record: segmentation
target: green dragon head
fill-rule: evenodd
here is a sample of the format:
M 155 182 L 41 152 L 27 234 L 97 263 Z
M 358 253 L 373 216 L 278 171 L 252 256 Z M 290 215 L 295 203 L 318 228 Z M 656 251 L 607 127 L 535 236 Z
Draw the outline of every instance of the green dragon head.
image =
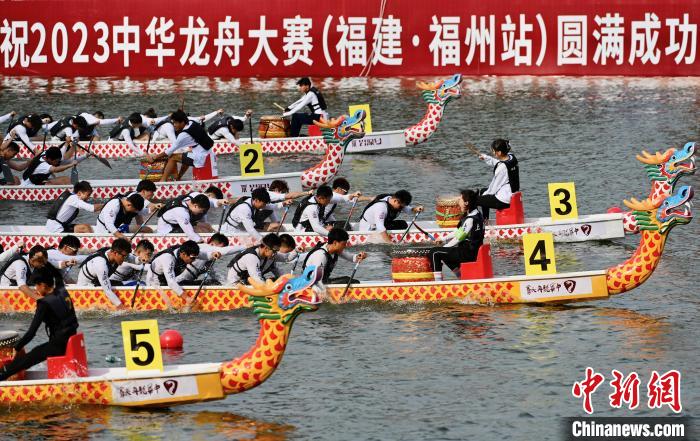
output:
M 437 104 L 443 106 L 454 99 L 457 99 L 461 97 L 461 90 L 460 86 L 462 79 L 462 74 L 456 74 L 445 80 L 439 81 L 433 83 L 417 82 L 417 87 L 423 90 L 422 96 L 425 101 L 430 104 Z
M 682 186 L 672 195 L 667 197 L 655 211 L 647 210 L 640 211 L 636 210 L 632 212 L 636 219 L 640 230 L 658 231 L 661 234 L 665 234 L 672 228 L 677 225 L 688 224 L 692 219 L 692 205 L 690 201 L 693 197 L 694 193 L 692 187 L 688 186 Z
M 299 314 L 317 310 L 320 300 L 312 289 L 308 289 L 318 280 L 315 266 L 308 266 L 300 276 L 294 278 L 290 275 L 283 275 L 275 281 L 268 280 L 264 283 L 249 279 L 250 286 L 241 285 L 240 289 L 249 296 L 254 312 L 261 319 L 280 321 L 284 326 L 294 321 Z
M 327 120 L 322 119 L 314 124 L 320 127 L 324 140 L 327 144 L 339 144 L 344 147 L 348 145 L 352 140 L 364 137 L 364 121 L 366 117 L 366 112 L 361 109 L 355 111 L 353 116 L 343 115 L 336 119 Z
M 653 155 L 645 151 L 636 157 L 640 162 L 644 163 L 647 174 L 652 181 L 665 181 L 673 186 L 681 176 L 695 173 L 695 161 L 694 156 L 696 143 L 688 141 L 682 149 L 677 150 L 673 148 L 668 149 L 663 153 L 657 152 Z

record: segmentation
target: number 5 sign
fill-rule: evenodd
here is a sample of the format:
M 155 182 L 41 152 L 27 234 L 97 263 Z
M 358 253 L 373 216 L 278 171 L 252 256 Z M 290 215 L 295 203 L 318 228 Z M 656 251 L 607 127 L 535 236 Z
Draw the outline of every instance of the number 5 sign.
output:
M 565 219 L 574 219 L 578 218 L 575 187 L 574 182 L 569 182 L 565 183 L 548 183 L 548 190 L 550 202 L 550 208 L 552 220 Z
M 556 274 L 556 265 L 554 251 L 553 236 L 551 232 L 549 233 L 543 233 L 527 234 L 523 235 L 523 244 L 525 263 L 525 272 L 527 276 L 536 275 L 541 275 Z
M 144 320 L 142 321 L 130 321 L 122 322 L 122 333 L 126 364 L 127 371 L 132 370 L 156 370 L 163 371 L 163 365 L 157 320 Z
M 250 176 L 262 176 L 265 174 L 264 169 L 264 164 L 262 150 L 262 145 L 258 143 L 259 144 L 244 144 L 240 146 L 240 160 L 241 174 L 243 177 Z

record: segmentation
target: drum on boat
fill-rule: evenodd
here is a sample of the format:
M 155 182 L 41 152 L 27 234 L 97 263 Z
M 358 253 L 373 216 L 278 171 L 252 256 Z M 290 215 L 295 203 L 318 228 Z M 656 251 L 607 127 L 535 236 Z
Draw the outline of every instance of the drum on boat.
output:
M 391 268 L 392 274 L 392 280 L 395 282 L 411 282 L 434 281 L 433 269 L 428 256 L 430 248 L 415 248 L 413 249 L 404 249 L 392 251 L 392 264 Z
M 4 366 L 12 361 L 15 355 L 14 345 L 16 344 L 20 337 L 16 331 L 0 331 L 0 367 Z M 24 371 L 23 371 L 11 377 L 7 381 L 23 380 L 25 377 Z M 22 350 L 18 353 L 23 354 L 25 350 Z
M 161 181 L 164 170 L 167 161 L 162 160 L 151 163 L 145 161 L 141 161 L 140 163 L 139 178 L 142 180 L 147 179 L 153 181 Z
M 461 209 L 459 205 L 459 197 L 438 197 L 436 203 L 436 221 L 439 226 L 443 228 L 456 228 L 462 215 Z
M 269 115 L 267 116 L 261 116 L 258 129 L 260 138 L 282 138 L 289 137 L 290 133 L 290 121 L 280 116 Z

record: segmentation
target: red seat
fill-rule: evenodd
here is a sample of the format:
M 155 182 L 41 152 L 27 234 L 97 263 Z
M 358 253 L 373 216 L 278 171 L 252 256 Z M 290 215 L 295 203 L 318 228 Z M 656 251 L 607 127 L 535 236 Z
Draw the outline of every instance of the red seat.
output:
M 202 168 L 193 168 L 193 180 L 209 180 L 218 178 L 218 173 L 216 161 L 215 156 L 212 160 L 212 152 L 207 157 L 204 164 Z
M 496 225 L 503 225 L 520 224 L 524 223 L 524 212 L 522 200 L 522 192 L 517 192 L 512 195 L 509 207 L 501 210 L 496 210 Z
M 320 136 L 322 135 L 321 130 L 319 127 L 314 124 L 308 126 L 308 136 Z
M 479 249 L 477 256 L 477 260 L 474 262 L 461 263 L 460 268 L 460 277 L 462 280 L 481 279 L 492 278 L 493 274 L 492 261 L 490 251 L 490 244 L 483 244 Z
M 69 338 L 66 349 L 66 354 L 63 356 L 51 357 L 47 358 L 48 376 L 49 379 L 55 379 L 69 377 L 86 377 L 88 374 L 88 366 L 83 333 L 77 333 Z

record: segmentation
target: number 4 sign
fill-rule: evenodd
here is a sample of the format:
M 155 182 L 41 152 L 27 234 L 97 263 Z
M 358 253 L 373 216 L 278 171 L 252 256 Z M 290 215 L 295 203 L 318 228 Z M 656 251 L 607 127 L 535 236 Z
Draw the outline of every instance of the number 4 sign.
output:
M 127 371 L 132 370 L 156 370 L 163 371 L 163 364 L 157 320 L 145 320 L 141 321 L 126 321 L 121 323 L 122 327 L 123 344 L 124 348 Z
M 525 261 L 525 272 L 527 276 L 536 275 L 543 275 L 556 274 L 556 265 L 554 252 L 553 233 L 536 233 L 534 234 L 527 234 L 523 235 L 523 245 Z
M 262 176 L 265 174 L 264 169 L 264 164 L 261 144 L 257 143 L 258 144 L 244 144 L 240 146 L 240 160 L 241 174 L 243 177 L 250 176 Z

